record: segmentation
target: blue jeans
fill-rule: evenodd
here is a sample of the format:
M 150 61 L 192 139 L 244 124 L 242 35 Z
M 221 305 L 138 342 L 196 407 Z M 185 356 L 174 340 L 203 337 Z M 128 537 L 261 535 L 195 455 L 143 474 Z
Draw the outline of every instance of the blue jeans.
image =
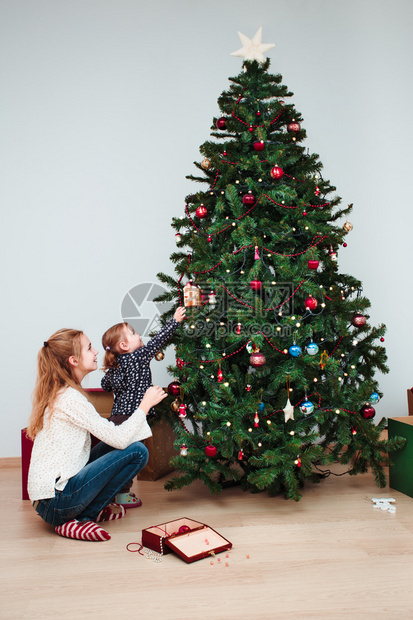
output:
M 83 469 L 69 480 L 62 491 L 55 491 L 55 498 L 39 500 L 35 511 L 48 523 L 54 526 L 61 525 L 75 518 L 81 521 L 95 520 L 101 510 L 110 503 L 127 482 L 134 478 L 147 463 L 149 454 L 146 446 L 140 442 L 131 443 L 125 450 L 118 450 L 100 441 L 92 450 L 89 461 Z

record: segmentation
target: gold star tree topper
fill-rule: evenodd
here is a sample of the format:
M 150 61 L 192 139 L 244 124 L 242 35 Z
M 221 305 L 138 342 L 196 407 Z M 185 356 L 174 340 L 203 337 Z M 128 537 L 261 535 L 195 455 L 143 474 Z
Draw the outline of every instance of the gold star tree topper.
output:
M 232 56 L 242 57 L 246 60 L 256 60 L 264 64 L 266 58 L 263 54 L 276 45 L 274 44 L 266 44 L 262 43 L 262 27 L 260 27 L 252 39 L 250 39 L 240 32 L 238 32 L 243 47 L 236 51 L 231 53 Z

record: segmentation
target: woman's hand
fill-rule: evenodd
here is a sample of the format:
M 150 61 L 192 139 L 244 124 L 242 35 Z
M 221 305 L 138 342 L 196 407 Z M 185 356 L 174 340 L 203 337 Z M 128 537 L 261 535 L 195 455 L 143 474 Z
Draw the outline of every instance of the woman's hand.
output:
M 150 409 L 157 404 L 167 397 L 167 393 L 159 386 L 152 386 L 146 391 L 142 400 L 139 406 L 140 409 L 147 415 Z
M 173 318 L 180 323 L 181 322 L 185 319 L 186 308 L 184 307 L 178 307 L 174 314 L 174 316 Z

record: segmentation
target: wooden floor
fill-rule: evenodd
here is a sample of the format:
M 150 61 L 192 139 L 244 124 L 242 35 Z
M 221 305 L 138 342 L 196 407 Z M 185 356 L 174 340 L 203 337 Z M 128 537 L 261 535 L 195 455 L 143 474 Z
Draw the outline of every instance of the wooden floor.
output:
M 128 512 L 126 518 L 105 525 L 113 539 L 102 543 L 88 543 L 61 538 L 35 514 L 29 501 L 21 501 L 20 467 L 0 463 L 1 523 L 1 574 L 0 615 L 1 619 L 117 620 L 121 618 L 180 620 L 212 618 L 216 620 L 383 618 L 413 619 L 413 499 L 389 488 L 378 490 L 370 474 L 352 478 L 331 476 L 317 485 L 305 487 L 303 499 L 297 503 L 263 493 L 256 495 L 245 493 L 238 487 L 227 489 L 221 496 L 212 497 L 200 483 L 179 491 L 168 492 L 163 489 L 163 481 L 139 483 L 139 495 L 143 501 L 143 507 Z M 171 553 L 158 563 L 126 550 L 127 543 L 141 540 L 141 529 L 184 516 L 207 523 L 234 544 L 229 559 L 223 553 L 221 562 L 205 559 L 189 565 Z M 393 514 L 373 508 L 372 497 L 395 497 L 397 512 Z

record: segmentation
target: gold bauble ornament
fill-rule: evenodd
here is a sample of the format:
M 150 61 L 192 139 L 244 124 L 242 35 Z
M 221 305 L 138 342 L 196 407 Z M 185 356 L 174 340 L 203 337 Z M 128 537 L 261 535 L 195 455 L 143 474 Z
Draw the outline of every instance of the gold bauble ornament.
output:
M 205 170 L 209 170 L 211 166 L 211 161 L 207 158 L 206 157 L 202 160 L 201 165 L 201 167 Z
M 343 229 L 348 232 L 352 231 L 353 229 L 353 225 L 347 219 L 343 226 Z
M 179 400 L 177 399 L 176 399 L 172 402 L 171 406 L 171 410 L 174 412 L 177 412 L 179 408 L 180 404 Z
M 155 358 L 157 361 L 161 361 L 163 360 L 165 356 L 163 352 L 161 350 L 156 353 Z

